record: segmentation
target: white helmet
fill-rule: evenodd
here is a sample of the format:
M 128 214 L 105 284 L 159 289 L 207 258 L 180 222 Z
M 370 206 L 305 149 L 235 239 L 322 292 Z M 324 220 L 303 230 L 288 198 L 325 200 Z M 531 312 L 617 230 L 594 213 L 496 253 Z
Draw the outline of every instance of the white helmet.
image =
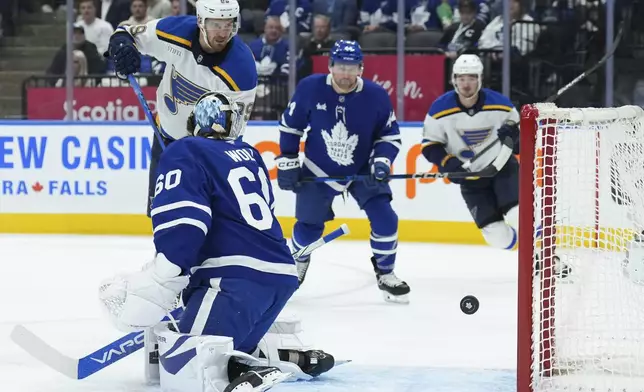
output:
M 239 26 L 240 8 L 237 0 L 198 0 L 196 3 L 196 12 L 198 25 L 205 37 L 207 37 L 205 27 L 207 19 L 235 19 L 232 34 L 231 32 L 230 39 L 237 33 Z
M 457 75 L 477 75 L 479 82 L 475 94 L 480 90 L 482 83 L 482 79 L 484 67 L 480 59 L 477 55 L 471 54 L 463 54 L 456 59 L 453 65 L 452 74 L 452 82 L 457 93 L 459 93 L 456 82 Z

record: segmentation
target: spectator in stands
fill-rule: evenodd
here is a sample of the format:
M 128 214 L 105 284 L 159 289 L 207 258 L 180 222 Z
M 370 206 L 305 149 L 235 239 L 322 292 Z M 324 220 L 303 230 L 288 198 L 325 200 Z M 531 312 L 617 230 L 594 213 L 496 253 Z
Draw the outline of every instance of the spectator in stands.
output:
M 475 18 L 483 23 L 483 26 L 487 25 L 491 18 L 491 12 L 490 5 L 487 0 L 473 0 L 476 8 L 475 13 Z M 458 0 L 449 0 L 450 4 L 454 10 L 453 14 L 452 23 L 461 22 L 461 19 L 459 7 L 460 1 Z
M 87 59 L 83 52 L 79 50 L 73 50 L 73 69 L 74 77 L 79 77 L 74 79 L 74 87 L 91 87 L 95 86 L 95 79 L 85 78 L 88 74 L 88 68 Z M 57 87 L 64 87 L 66 80 L 63 78 L 59 78 L 55 85 Z
M 258 75 L 265 77 L 271 77 L 281 75 L 288 75 L 288 40 L 282 39 L 283 33 L 283 28 L 278 17 L 274 16 L 270 16 L 266 19 L 263 35 L 248 44 L 255 58 Z
M 106 52 L 109 43 L 109 39 L 114 30 L 108 22 L 96 17 L 96 9 L 94 0 L 80 0 L 79 5 L 79 19 L 77 23 L 84 28 L 85 38 L 90 42 L 96 45 L 100 54 Z
M 319 52 L 319 51 L 331 49 L 335 41 L 330 39 L 331 23 L 331 19 L 325 15 L 315 15 L 313 18 L 313 31 L 312 36 L 303 47 L 301 59 L 302 64 L 298 74 L 298 78 L 305 77 L 313 73 L 313 67 L 312 56 Z
M 366 33 L 375 31 L 381 28 L 382 16 L 382 8 L 386 3 L 386 1 L 380 0 L 363 0 L 359 15 L 359 19 L 357 23 L 358 27 L 364 32 Z
M 80 50 L 85 56 L 87 63 L 87 72 L 92 75 L 99 74 L 104 74 L 106 66 L 102 56 L 99 53 L 96 45 L 86 40 L 83 26 L 76 24 L 74 25 L 73 40 L 73 46 L 75 50 Z M 59 76 L 65 74 L 66 68 L 66 44 L 64 44 L 56 54 L 50 66 L 47 71 L 47 74 Z
M 306 33 L 310 32 L 311 28 L 312 5 L 310 0 L 297 0 L 297 8 L 295 11 L 297 26 L 297 33 Z M 268 17 L 278 17 L 284 30 L 289 28 L 289 7 L 288 9 L 289 0 L 272 0 L 265 14 Z
M 15 31 L 15 27 L 13 24 L 13 18 L 16 6 L 16 0 L 8 0 L 4 1 L 0 1 L 0 39 L 3 35 L 6 36 L 13 35 Z
M 313 0 L 312 11 L 314 15 L 327 15 L 330 19 L 331 31 L 338 32 L 345 32 L 355 28 L 358 17 L 358 8 L 356 0 Z
M 133 26 L 146 24 L 148 22 L 153 19 L 147 13 L 147 0 L 132 0 L 130 10 L 131 14 L 130 18 L 120 23 L 119 25 L 129 25 Z
M 453 60 L 459 55 L 476 47 L 482 32 L 485 27 L 485 23 L 479 19 L 476 18 L 478 9 L 477 5 L 474 0 L 459 0 L 458 11 L 459 11 L 460 21 L 452 24 L 445 30 L 440 41 L 441 46 L 445 49 L 447 57 Z
M 159 19 L 168 16 L 172 15 L 172 5 L 169 0 L 147 0 L 148 5 L 147 14 L 151 19 Z
M 173 16 L 177 16 L 181 15 L 181 11 L 180 0 L 172 0 L 171 5 L 171 15 Z
M 431 30 L 441 30 L 451 24 L 451 15 L 445 16 L 446 11 L 451 12 L 451 8 L 449 5 L 445 6 L 442 0 L 430 0 L 426 1 L 414 0 L 403 0 L 405 3 L 405 15 L 404 17 L 405 31 L 409 33 Z M 382 15 L 381 26 L 391 31 L 396 32 L 398 23 L 400 18 L 397 14 L 398 0 L 387 0 L 385 4 L 382 8 Z M 444 26 L 442 20 L 445 20 L 448 24 Z
M 520 0 L 510 0 L 510 16 L 512 21 L 511 42 L 513 54 L 524 56 L 533 50 L 540 32 L 540 28 L 538 24 L 533 24 L 533 18 L 525 12 L 524 7 Z M 499 15 L 491 21 L 483 31 L 479 43 L 479 49 L 494 49 L 501 50 L 503 47 L 503 15 Z
M 97 16 L 111 24 L 114 29 L 123 21 L 129 18 L 131 14 L 130 8 L 131 4 L 131 0 L 102 0 L 98 3 L 99 7 L 97 14 Z
M 181 7 L 180 0 L 171 0 L 171 14 L 172 16 L 176 16 L 181 15 Z M 188 0 L 186 4 L 186 10 L 187 14 L 191 15 L 195 15 L 195 9 L 193 4 L 191 4 L 190 0 Z

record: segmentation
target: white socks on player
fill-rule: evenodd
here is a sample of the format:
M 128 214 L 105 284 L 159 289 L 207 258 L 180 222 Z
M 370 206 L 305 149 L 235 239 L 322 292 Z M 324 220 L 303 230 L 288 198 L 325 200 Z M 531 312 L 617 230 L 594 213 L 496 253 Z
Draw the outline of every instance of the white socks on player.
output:
M 518 206 L 515 206 L 508 211 L 504 221 L 498 221 L 487 225 L 481 229 L 482 234 L 487 243 L 492 246 L 497 248 L 510 250 L 515 248 L 518 242 Z

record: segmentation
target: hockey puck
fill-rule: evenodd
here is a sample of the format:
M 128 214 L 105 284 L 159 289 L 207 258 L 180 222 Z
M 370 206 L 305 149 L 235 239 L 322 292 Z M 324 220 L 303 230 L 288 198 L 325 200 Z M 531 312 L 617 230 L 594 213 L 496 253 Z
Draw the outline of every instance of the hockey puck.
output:
M 460 307 L 462 312 L 468 315 L 471 315 L 477 312 L 479 308 L 479 302 L 477 298 L 471 295 L 466 295 L 460 302 Z

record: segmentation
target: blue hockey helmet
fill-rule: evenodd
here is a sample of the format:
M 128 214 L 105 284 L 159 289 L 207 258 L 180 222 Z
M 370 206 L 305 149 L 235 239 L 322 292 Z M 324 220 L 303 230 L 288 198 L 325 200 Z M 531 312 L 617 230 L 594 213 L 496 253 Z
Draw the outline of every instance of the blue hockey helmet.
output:
M 236 104 L 227 96 L 223 94 L 215 92 L 208 92 L 199 98 L 194 107 L 193 111 L 188 120 L 188 130 L 191 135 L 205 137 L 228 140 L 234 140 L 241 136 L 243 128 L 243 123 L 242 118 Z
M 347 64 L 356 64 L 362 66 L 363 62 L 363 55 L 360 46 L 357 41 L 343 40 L 337 40 L 334 44 L 330 52 L 329 67 L 333 66 L 335 62 Z

